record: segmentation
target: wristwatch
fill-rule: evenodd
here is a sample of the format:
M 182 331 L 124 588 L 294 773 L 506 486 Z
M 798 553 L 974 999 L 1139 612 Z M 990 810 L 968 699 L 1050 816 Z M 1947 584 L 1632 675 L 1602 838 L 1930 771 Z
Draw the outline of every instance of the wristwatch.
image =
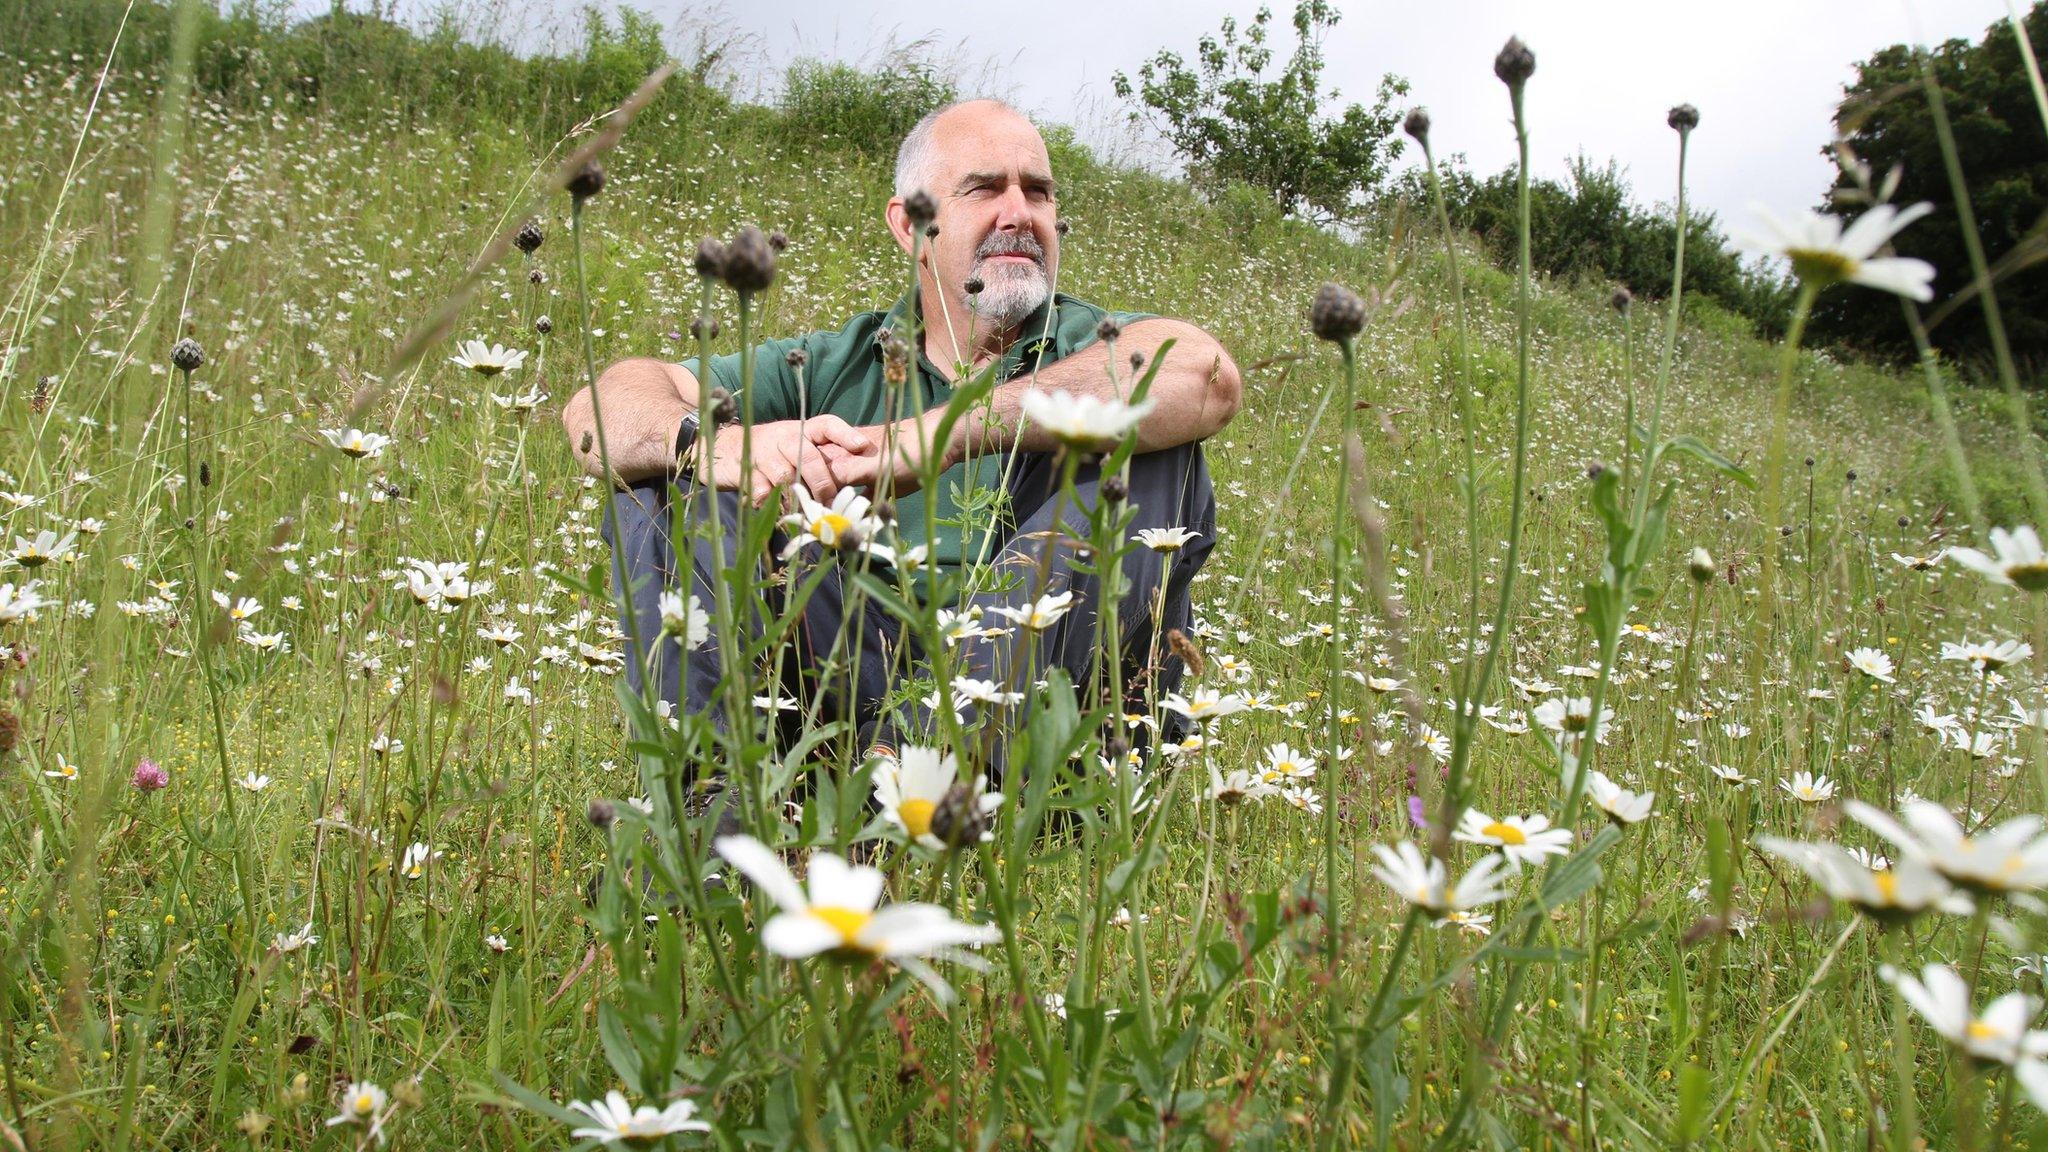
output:
M 681 476 L 690 474 L 692 467 L 691 452 L 697 440 L 699 432 L 699 415 L 694 410 L 685 414 L 680 422 L 674 448 L 674 460 L 676 475 Z

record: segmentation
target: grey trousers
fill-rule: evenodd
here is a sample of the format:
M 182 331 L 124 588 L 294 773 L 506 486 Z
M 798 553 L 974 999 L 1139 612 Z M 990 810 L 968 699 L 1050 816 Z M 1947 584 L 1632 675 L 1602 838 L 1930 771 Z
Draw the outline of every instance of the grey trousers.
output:
M 709 609 L 719 564 L 753 563 L 765 578 L 783 544 L 778 535 L 766 556 L 740 557 L 738 494 L 683 487 L 680 513 L 669 481 L 653 479 L 616 494 L 617 536 L 607 516 L 603 532 L 613 551 L 613 584 L 626 635 L 627 676 L 636 692 L 649 669 L 661 698 L 688 712 L 706 714 L 722 729 L 726 721 L 719 689 L 728 663 L 715 638 L 687 652 L 661 632 L 661 592 L 693 593 Z M 1135 546 L 1123 561 L 1128 586 L 1117 611 L 1128 699 L 1140 699 L 1150 679 L 1160 694 L 1178 690 L 1185 668 L 1172 652 L 1155 638 L 1192 626 L 1190 586 L 1214 545 L 1216 504 L 1201 446 L 1195 443 L 1131 457 L 1128 499 L 1136 513 L 1131 529 L 1183 527 L 1200 534 L 1174 554 Z M 880 711 L 907 642 L 902 624 L 870 598 L 860 597 L 859 619 L 849 621 L 849 581 L 827 560 L 826 568 L 796 622 L 794 673 L 811 681 L 803 687 L 824 693 L 829 716 L 852 719 L 863 731 L 893 724 Z M 1063 518 L 1068 547 L 1055 549 L 1042 592 L 1073 591 L 1073 606 L 1057 624 L 1035 637 L 1021 631 L 963 642 L 956 652 L 956 673 L 1025 692 L 1052 667 L 1063 668 L 1076 685 L 1089 685 L 1101 654 L 1096 643 L 1099 579 L 1074 567 L 1072 541 L 1088 535 L 1088 512 L 1099 497 L 1099 471 L 1091 462 L 1078 469 L 1075 501 L 1066 502 Z M 1043 550 L 1053 544 L 1058 464 L 1051 454 L 1024 454 L 1011 471 L 1009 522 L 999 534 L 998 569 L 1019 574 L 1002 588 L 965 598 L 959 607 L 979 606 L 988 625 L 1002 624 L 988 609 L 1029 605 L 1039 591 Z M 768 595 L 734 607 L 741 638 L 759 639 L 782 608 L 781 588 L 770 586 Z M 691 544 L 687 573 L 678 565 L 678 541 Z M 794 575 L 803 581 L 817 557 L 806 557 Z M 781 684 L 792 669 L 774 669 Z

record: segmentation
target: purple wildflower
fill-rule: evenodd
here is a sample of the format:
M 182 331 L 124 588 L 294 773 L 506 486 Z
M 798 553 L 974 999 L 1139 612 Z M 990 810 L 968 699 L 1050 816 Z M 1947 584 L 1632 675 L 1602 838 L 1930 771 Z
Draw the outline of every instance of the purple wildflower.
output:
M 145 758 L 138 762 L 131 779 L 132 786 L 139 791 L 147 793 L 157 791 L 167 787 L 170 781 L 167 772 L 153 760 Z

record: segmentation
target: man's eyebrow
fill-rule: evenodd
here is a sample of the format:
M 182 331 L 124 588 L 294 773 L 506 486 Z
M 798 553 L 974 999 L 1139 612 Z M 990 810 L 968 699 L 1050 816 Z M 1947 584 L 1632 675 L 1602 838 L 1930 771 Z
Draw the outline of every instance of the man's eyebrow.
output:
M 956 186 L 956 192 L 964 192 L 986 184 L 1007 182 L 1008 173 L 1001 171 L 978 171 L 965 174 Z M 1019 181 L 1022 186 L 1028 189 L 1052 191 L 1057 187 L 1056 181 L 1048 174 L 1027 172 L 1020 175 Z

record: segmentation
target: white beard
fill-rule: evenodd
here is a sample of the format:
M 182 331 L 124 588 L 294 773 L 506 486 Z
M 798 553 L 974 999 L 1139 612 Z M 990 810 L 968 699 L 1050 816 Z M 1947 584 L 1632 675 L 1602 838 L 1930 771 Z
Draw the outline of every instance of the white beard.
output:
M 1043 270 L 1036 265 L 991 264 L 984 260 L 982 267 L 996 274 L 980 274 L 984 285 L 981 292 L 968 296 L 968 307 L 981 321 L 997 329 L 1011 329 L 1045 303 L 1049 295 L 1049 286 Z

